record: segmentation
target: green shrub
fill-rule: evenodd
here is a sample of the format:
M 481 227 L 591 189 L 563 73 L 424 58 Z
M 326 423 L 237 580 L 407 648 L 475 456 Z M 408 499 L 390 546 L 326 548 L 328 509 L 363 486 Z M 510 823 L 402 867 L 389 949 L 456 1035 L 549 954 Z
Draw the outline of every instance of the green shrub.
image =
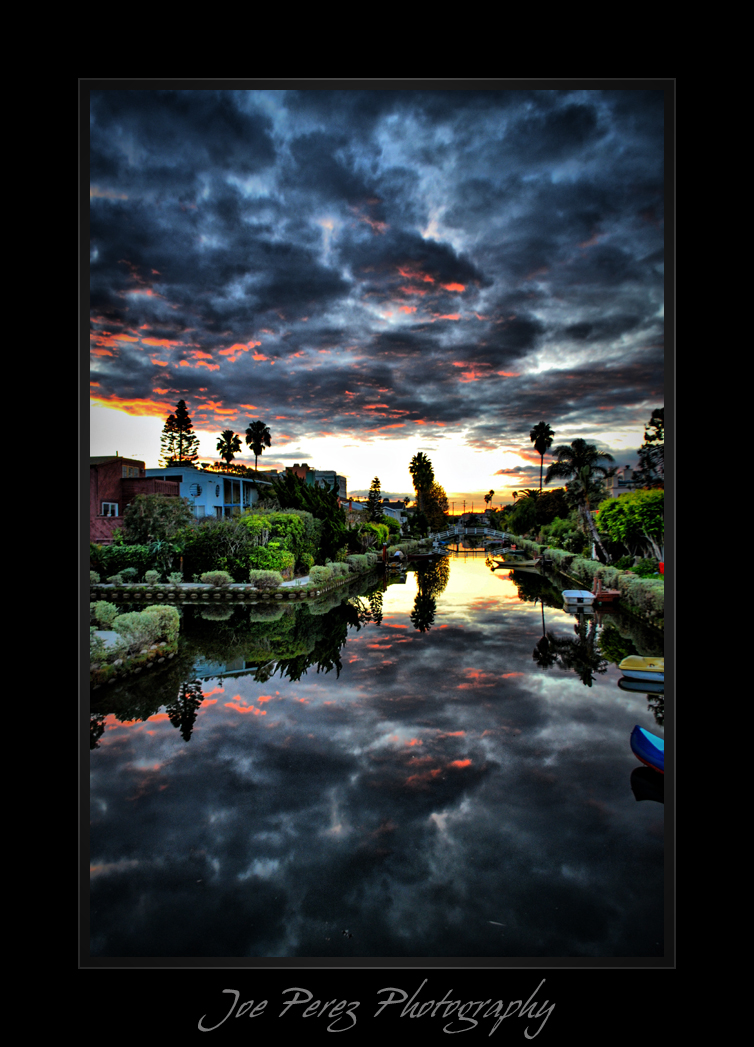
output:
M 309 572 L 309 576 L 310 580 L 314 585 L 319 586 L 327 584 L 333 577 L 331 566 L 324 566 L 318 565 L 312 567 Z
M 349 564 L 346 562 L 336 561 L 327 565 L 331 572 L 333 578 L 348 576 L 351 573 Z
M 282 584 L 284 579 L 278 571 L 252 569 L 249 573 L 249 581 L 255 588 L 264 591 L 270 591 L 279 588 Z
M 632 569 L 635 574 L 642 578 L 648 578 L 654 575 L 659 575 L 659 570 L 658 561 L 653 558 L 645 558 L 640 560 L 634 565 Z
M 366 555 L 362 554 L 352 554 L 347 557 L 347 563 L 351 565 L 354 570 L 360 572 L 366 571 L 370 566 Z
M 634 561 L 634 557 L 627 555 L 614 561 L 612 565 L 616 570 L 625 570 L 631 568 Z
M 104 629 L 110 629 L 113 621 L 120 613 L 119 609 L 115 604 L 105 601 L 98 601 L 90 605 L 90 613 L 92 618 Z
M 103 660 L 106 655 L 106 650 L 104 641 L 102 637 L 98 636 L 95 627 L 91 625 L 90 630 L 90 661 L 95 662 Z
M 108 584 L 115 586 L 120 586 L 122 583 L 122 578 L 120 574 L 116 574 L 111 576 L 107 579 Z
M 273 621 L 277 621 L 281 619 L 286 611 L 286 607 L 277 602 L 255 607 L 250 611 L 249 620 L 252 623 L 256 623 Z
M 90 571 L 90 585 L 95 585 L 99 584 L 100 580 L 100 575 L 95 571 Z
M 233 613 L 234 608 L 226 606 L 213 607 L 203 608 L 200 613 L 200 617 L 205 620 L 216 621 L 220 621 L 229 619 Z
M 249 564 L 252 569 L 280 572 L 284 577 L 291 577 L 295 564 L 295 557 L 293 553 L 283 547 L 277 541 L 270 541 L 267 546 L 260 546 L 252 550 L 249 559 Z
M 136 650 L 149 646 L 159 639 L 160 633 L 160 624 L 156 616 L 151 616 L 144 612 L 128 612 L 115 618 L 111 627 L 120 635 L 131 650 Z
M 146 608 L 140 613 L 155 620 L 158 631 L 158 637 L 172 644 L 178 638 L 180 623 L 180 614 L 176 607 L 169 605 L 159 605 L 155 604 Z
M 217 587 L 223 587 L 228 586 L 233 583 L 233 578 L 227 571 L 208 571 L 200 575 L 200 583 L 207 584 Z
M 90 547 L 90 569 L 98 573 L 102 578 L 129 568 L 137 570 L 137 577 L 143 577 L 145 571 L 157 567 L 157 561 L 155 553 L 146 545 L 123 545 L 99 546 L 93 543 Z
M 160 574 L 157 570 L 150 570 L 145 572 L 144 579 L 147 585 L 154 585 L 159 582 Z
M 139 573 L 137 569 L 133 567 L 128 567 L 119 572 L 123 582 L 126 583 L 132 583 L 136 581 L 139 575 Z
M 178 585 L 182 584 L 183 580 L 183 575 L 179 572 L 171 572 L 168 577 L 170 584 L 174 585 Z

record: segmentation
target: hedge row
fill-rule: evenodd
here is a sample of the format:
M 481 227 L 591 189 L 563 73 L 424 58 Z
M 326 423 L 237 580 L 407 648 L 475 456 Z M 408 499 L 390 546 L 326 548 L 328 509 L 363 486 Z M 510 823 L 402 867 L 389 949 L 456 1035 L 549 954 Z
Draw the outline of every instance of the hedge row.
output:
M 515 543 L 535 555 L 540 555 L 546 550 L 558 570 L 574 579 L 591 591 L 595 576 L 601 580 L 603 587 L 620 590 L 622 600 L 657 627 L 662 628 L 664 624 L 664 580 L 652 578 L 642 578 L 630 572 L 621 571 L 614 568 L 569 552 L 544 546 L 526 539 L 518 538 Z

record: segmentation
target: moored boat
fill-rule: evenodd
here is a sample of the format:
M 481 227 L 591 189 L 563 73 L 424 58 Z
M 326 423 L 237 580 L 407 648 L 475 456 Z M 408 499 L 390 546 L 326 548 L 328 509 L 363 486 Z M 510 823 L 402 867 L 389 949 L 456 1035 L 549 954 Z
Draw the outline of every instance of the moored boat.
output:
M 643 657 L 635 655 L 630 655 L 622 660 L 618 666 L 623 675 L 629 679 L 644 681 L 664 682 L 664 657 Z
M 585 590 L 565 590 L 561 592 L 566 605 L 591 605 L 595 598 L 592 592 Z
M 664 681 L 648 680 L 635 680 L 622 676 L 617 682 L 619 689 L 627 692 L 660 695 L 664 695 Z
M 636 725 L 631 733 L 630 742 L 631 749 L 635 756 L 644 764 L 664 774 L 664 740 Z
M 593 594 L 597 603 L 611 603 L 619 599 L 621 595 L 620 590 L 607 588 L 603 588 L 601 579 L 595 576 L 593 584 Z
M 515 569 L 522 567 L 530 567 L 536 565 L 536 561 L 517 558 L 515 559 L 506 559 L 500 560 L 493 557 L 493 561 L 497 567 L 506 567 Z

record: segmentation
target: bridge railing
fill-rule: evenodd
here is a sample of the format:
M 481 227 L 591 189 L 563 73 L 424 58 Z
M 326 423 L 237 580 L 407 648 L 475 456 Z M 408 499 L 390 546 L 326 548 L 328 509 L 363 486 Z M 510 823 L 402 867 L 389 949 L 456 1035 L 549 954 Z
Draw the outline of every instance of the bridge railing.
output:
M 515 537 L 504 532 L 498 531 L 491 528 L 483 527 L 472 527 L 474 528 L 456 526 L 441 532 L 434 533 L 430 533 L 429 537 L 437 540 L 454 537 L 477 536 L 491 537 L 501 540 L 505 538 L 513 539 Z

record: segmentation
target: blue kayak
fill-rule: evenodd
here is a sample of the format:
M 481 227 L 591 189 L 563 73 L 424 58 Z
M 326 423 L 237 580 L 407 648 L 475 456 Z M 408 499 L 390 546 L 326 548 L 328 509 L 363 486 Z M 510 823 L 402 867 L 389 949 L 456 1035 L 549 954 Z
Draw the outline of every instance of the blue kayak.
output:
M 631 749 L 635 756 L 644 764 L 664 774 L 664 740 L 654 735 L 637 725 L 633 729 L 630 740 Z

